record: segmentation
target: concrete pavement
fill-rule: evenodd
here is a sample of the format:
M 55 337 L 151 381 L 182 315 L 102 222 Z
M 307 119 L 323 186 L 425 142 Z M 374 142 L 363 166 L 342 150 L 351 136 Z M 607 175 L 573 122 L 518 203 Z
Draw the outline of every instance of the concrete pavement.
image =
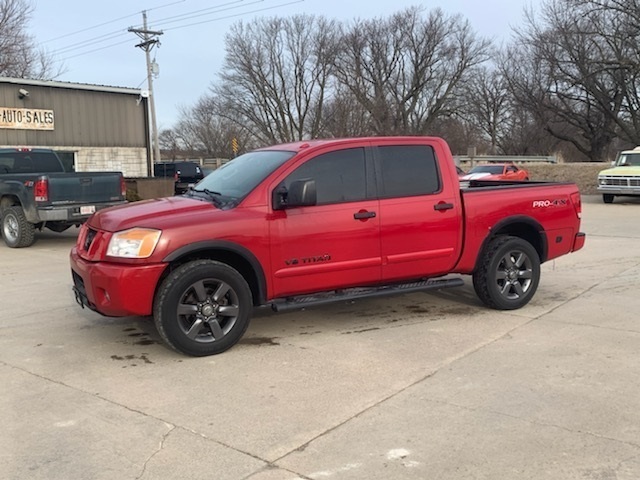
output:
M 364 301 L 278 315 L 261 312 L 254 319 L 242 342 L 222 355 L 203 358 L 184 357 L 163 347 L 151 321 L 143 318 L 108 319 L 78 307 L 73 300 L 67 256 L 76 232 L 44 233 L 32 248 L 11 250 L 0 244 L 0 426 L 0 479 L 235 479 L 268 480 L 321 479 L 556 479 L 631 480 L 640 478 L 640 338 L 638 285 L 640 278 L 640 199 L 605 205 L 596 196 L 584 198 L 583 230 L 589 235 L 584 250 L 543 265 L 543 278 L 533 303 L 515 312 L 488 311 L 476 298 L 469 280 L 459 289 Z

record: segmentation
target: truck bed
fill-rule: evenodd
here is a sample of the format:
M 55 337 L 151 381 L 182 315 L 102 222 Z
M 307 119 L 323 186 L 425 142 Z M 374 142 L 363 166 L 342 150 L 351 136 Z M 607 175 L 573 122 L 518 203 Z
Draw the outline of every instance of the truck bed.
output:
M 544 262 L 574 251 L 574 240 L 578 230 L 580 215 L 578 208 L 580 204 L 580 197 L 575 184 L 566 182 L 529 181 L 525 182 L 473 180 L 469 182 L 462 182 L 460 191 L 463 204 L 465 237 L 464 248 L 456 269 L 460 273 L 470 273 L 475 267 L 477 253 L 483 249 L 483 241 L 492 236 L 487 234 L 501 228 L 501 219 L 507 216 L 512 222 L 515 216 L 522 226 L 512 233 L 522 236 L 527 234 L 521 230 L 531 229 L 531 239 L 542 234 L 543 241 L 539 246 L 542 253 L 540 260 Z

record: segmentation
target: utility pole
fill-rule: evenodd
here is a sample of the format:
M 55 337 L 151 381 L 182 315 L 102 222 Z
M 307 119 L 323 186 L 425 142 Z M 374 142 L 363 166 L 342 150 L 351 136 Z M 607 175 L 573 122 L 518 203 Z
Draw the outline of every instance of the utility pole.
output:
M 154 31 L 148 30 L 147 19 L 147 15 L 146 10 L 142 12 L 143 18 L 143 29 L 128 28 L 128 31 L 134 33 L 140 37 L 142 42 L 135 46 L 144 50 L 146 55 L 147 81 L 148 85 L 150 108 L 152 128 L 152 140 L 153 144 L 152 155 L 152 164 L 156 161 L 160 161 L 159 138 L 156 117 L 155 104 L 153 88 L 153 70 L 150 57 L 150 53 L 153 47 L 160 44 L 158 37 L 164 33 L 161 31 Z

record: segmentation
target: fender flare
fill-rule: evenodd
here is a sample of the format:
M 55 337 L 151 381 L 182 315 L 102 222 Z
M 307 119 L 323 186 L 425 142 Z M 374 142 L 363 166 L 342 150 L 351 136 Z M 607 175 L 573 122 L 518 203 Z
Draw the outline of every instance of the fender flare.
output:
M 539 245 L 531 244 L 539 253 L 541 265 L 546 261 L 548 253 L 548 241 L 545 229 L 538 221 L 531 217 L 523 215 L 518 215 L 503 219 L 491 227 L 488 234 L 483 241 L 476 260 L 476 266 L 488 244 L 499 234 L 503 232 L 510 233 L 521 238 L 528 239 L 520 235 L 514 234 L 510 227 L 518 225 L 525 225 L 537 233 L 539 240 Z
M 248 263 L 255 275 L 256 279 L 257 296 L 256 300 L 258 304 L 262 305 L 266 303 L 266 279 L 262 265 L 251 251 L 244 247 L 233 242 L 222 240 L 212 240 L 210 241 L 201 241 L 189 244 L 179 248 L 164 257 L 163 262 L 171 263 L 181 258 L 195 253 L 214 250 L 225 252 L 230 252 L 239 256 Z

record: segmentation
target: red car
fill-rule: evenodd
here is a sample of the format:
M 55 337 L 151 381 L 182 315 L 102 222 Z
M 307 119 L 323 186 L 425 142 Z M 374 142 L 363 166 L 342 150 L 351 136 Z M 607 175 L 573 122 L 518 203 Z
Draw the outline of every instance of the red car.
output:
M 461 180 L 506 180 L 527 181 L 530 179 L 527 171 L 519 168 L 515 165 L 511 163 L 502 163 L 500 164 L 493 164 L 479 165 L 471 169 L 465 176 L 461 177 Z
M 569 183 L 515 182 L 502 185 L 479 185 L 461 189 L 448 144 L 438 137 L 376 137 L 305 141 L 259 149 L 239 156 L 212 173 L 184 195 L 146 201 L 96 212 L 81 229 L 70 259 L 77 303 L 108 316 L 153 315 L 160 336 L 172 349 L 195 356 L 219 353 L 233 346 L 244 334 L 255 306 L 270 305 L 277 311 L 307 308 L 333 301 L 342 302 L 379 295 L 399 294 L 463 285 L 463 279 L 448 273 L 470 275 L 478 298 L 491 308 L 510 310 L 525 306 L 533 297 L 541 277 L 540 264 L 582 248 L 586 236 L 580 232 L 581 202 L 577 186 Z

